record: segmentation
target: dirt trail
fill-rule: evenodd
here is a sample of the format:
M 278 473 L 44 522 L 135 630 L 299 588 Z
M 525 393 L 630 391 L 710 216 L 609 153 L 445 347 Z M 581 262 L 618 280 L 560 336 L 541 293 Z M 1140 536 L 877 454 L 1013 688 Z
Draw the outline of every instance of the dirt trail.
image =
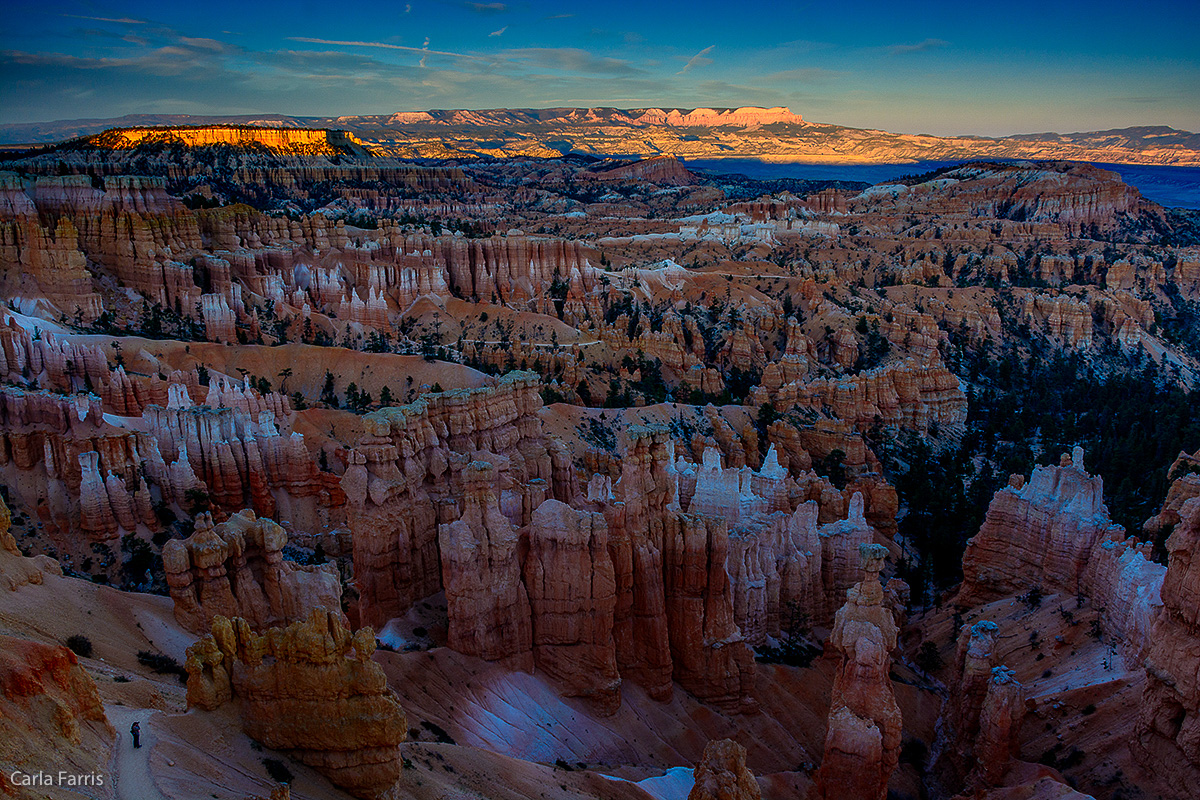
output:
M 157 711 L 110 704 L 105 706 L 106 715 L 119 733 L 113 765 L 117 800 L 167 800 L 155 785 L 150 772 L 149 759 L 157 738 L 152 720 Z M 134 749 L 129 729 L 135 720 L 140 722 L 140 748 Z

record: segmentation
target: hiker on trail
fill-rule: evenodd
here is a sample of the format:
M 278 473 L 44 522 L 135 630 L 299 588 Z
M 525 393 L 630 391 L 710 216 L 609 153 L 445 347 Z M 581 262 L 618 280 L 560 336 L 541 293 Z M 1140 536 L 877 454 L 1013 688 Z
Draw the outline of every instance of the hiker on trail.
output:
M 130 731 L 133 741 L 134 748 L 140 748 L 140 723 L 136 720 L 132 725 Z

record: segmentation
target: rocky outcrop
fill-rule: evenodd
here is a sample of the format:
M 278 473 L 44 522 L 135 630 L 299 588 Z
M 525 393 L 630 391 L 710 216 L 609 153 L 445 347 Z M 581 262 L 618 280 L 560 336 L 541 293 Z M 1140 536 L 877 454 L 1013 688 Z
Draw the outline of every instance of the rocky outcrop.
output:
M 673 156 L 662 156 L 640 160 L 632 163 L 621 163 L 604 170 L 594 170 L 586 176 L 606 181 L 642 181 L 661 186 L 686 186 L 696 182 L 696 177 L 690 172 Z
M 979 718 L 978 735 L 974 743 L 975 772 L 968 782 L 969 786 L 976 789 L 999 786 L 1020 752 L 1020 727 L 1026 711 L 1022 685 L 1016 681 L 1013 671 L 1003 666 L 992 668 Z
M 1168 541 L 1169 565 L 1162 586 L 1163 609 L 1154 626 L 1151 646 L 1146 660 L 1147 684 L 1142 699 L 1131 749 L 1143 765 L 1159 774 L 1179 798 L 1191 796 L 1200 782 L 1200 675 L 1197 670 L 1200 635 L 1200 499 L 1193 498 L 1184 503 L 1180 511 L 1181 520 Z
M 1082 448 L 1077 447 L 1072 455 L 1063 454 L 1060 466 L 1037 467 L 1027 485 L 1019 475 L 995 495 L 979 532 L 969 541 L 963 560 L 964 580 L 956 602 L 969 606 L 1038 586 L 1042 592 L 1089 596 L 1103 612 L 1105 627 L 1116 635 L 1124 652 L 1133 659 L 1142 659 L 1150 645 L 1152 625 L 1162 603 L 1158 594 L 1166 570 L 1152 561 L 1151 544 L 1125 538 L 1125 530 L 1111 521 L 1103 501 L 1103 480 L 1084 471 Z
M 724 520 L 704 516 L 678 514 L 667 518 L 662 547 L 663 587 L 674 679 L 697 698 L 737 711 L 746 712 L 757 710 L 757 702 L 749 695 L 753 682 L 754 660 L 735 621 L 729 576 L 727 572 L 728 530 Z
M 256 632 L 306 619 L 313 609 L 323 609 L 336 614 L 341 614 L 341 585 L 336 566 L 332 563 L 307 566 L 284 560 L 282 551 L 289 541 L 286 531 L 269 519 L 258 519 L 248 508 L 215 527 L 210 514 L 204 513 L 196 518 L 194 535 L 184 540 L 171 539 L 162 548 L 163 564 L 174 605 L 175 617 L 184 628 L 195 633 L 207 632 L 215 616 L 243 618 Z
M 1000 785 L 1019 750 L 1019 728 L 1025 712 L 1022 688 L 1008 668 L 996 665 L 997 657 L 995 652 L 998 626 L 989 620 L 963 626 L 960 632 L 950 691 L 945 703 L 936 748 L 938 756 L 935 768 L 943 788 L 980 790 Z
M 885 800 L 889 780 L 898 763 L 902 721 L 889 676 L 890 654 L 897 644 L 897 628 L 890 610 L 883 605 L 884 591 L 878 577 L 888 551 L 883 546 L 867 544 L 859 547 L 864 571 L 863 580 L 847 593 L 847 602 L 837 613 L 829 645 L 841 658 L 834 684 L 824 754 L 810 797 L 823 799 Z
M 705 747 L 702 759 L 693 772 L 694 783 L 687 800 L 761 800 L 761 791 L 753 775 L 746 765 L 746 749 L 741 745 L 728 739 L 710 741 Z
M 601 713 L 615 713 L 620 702 L 616 646 L 612 631 L 616 600 L 616 577 L 608 545 L 607 525 L 602 514 L 573 509 L 561 502 L 549 498 L 536 509 L 530 522 L 529 551 L 524 564 L 524 578 L 532 613 L 534 665 L 561 685 L 564 694 L 593 699 Z
M 402 615 L 414 602 L 443 589 L 442 568 L 439 562 L 439 525 L 448 526 L 461 516 L 457 498 L 463 497 L 468 466 L 476 460 L 492 464 L 496 505 L 513 526 L 526 525 L 534 509 L 549 496 L 566 502 L 578 493 L 576 479 L 558 445 L 544 434 L 536 412 L 541 406 L 537 378 L 527 373 L 511 373 L 493 387 L 426 395 L 412 406 L 385 409 L 362 417 L 366 433 L 348 457 L 349 463 L 341 482 L 350 504 L 348 518 L 354 541 L 355 578 L 360 596 L 358 613 L 364 623 L 382 626 L 393 617 Z
M 293 498 L 313 497 L 323 491 L 317 464 L 306 448 L 302 434 L 281 432 L 274 412 L 268 409 L 249 410 L 191 405 L 190 399 L 181 385 L 172 395 L 167 408 L 148 405 L 142 415 L 144 426 L 157 442 L 157 451 L 163 454 L 180 454 L 172 466 L 166 484 L 171 486 L 173 499 L 181 505 L 188 505 L 185 484 L 202 484 L 215 506 L 230 511 L 251 507 L 259 515 L 273 517 L 277 509 L 274 491 L 279 491 Z M 166 472 L 165 462 L 160 471 Z
M 24 786 L 21 781 L 42 772 L 56 778 L 60 769 L 72 775 L 101 776 L 101 785 L 90 784 L 98 796 L 109 796 L 103 783 L 115 732 L 108 721 L 95 683 L 79 662 L 75 653 L 62 646 L 50 645 L 10 636 L 0 636 L 0 759 L 6 765 L 0 779 L 0 789 L 6 797 L 32 798 L 79 796 L 72 790 L 57 791 L 58 784 Z
M 1046 592 L 1063 591 L 1073 595 L 1079 592 L 1089 556 L 1100 541 L 1116 531 L 1103 502 L 1103 478 L 1089 475 L 1082 467 L 1082 448 L 1077 448 L 1074 457 L 1065 457 L 1065 466 L 1036 467 L 1028 483 L 1018 480 L 996 493 L 980 530 L 969 542 L 963 559 L 964 581 L 959 597 L 961 604 L 972 605 L 984 598 L 1013 594 L 1038 584 Z
M 908 359 L 871 370 L 839 378 L 803 379 L 784 384 L 772 394 L 761 387 L 755 392 L 755 406 L 769 401 L 779 409 L 795 408 L 821 411 L 827 406 L 837 418 L 852 422 L 861 430 L 868 430 L 878 419 L 884 423 L 922 431 L 935 424 L 943 428 L 960 425 L 966 421 L 966 397 L 956 377 L 942 366 L 927 366 Z
M 336 785 L 357 798 L 383 797 L 395 784 L 402 770 L 398 746 L 406 736 L 406 717 L 388 686 L 382 669 L 370 659 L 375 649 L 374 631 L 366 627 L 352 634 L 343 626 L 340 615 L 315 609 L 306 620 L 256 636 L 245 619 L 214 618 L 211 633 L 187 649 L 188 705 L 210 710 L 235 697 L 239 699 L 242 724 L 246 734 L 267 746 L 287 753 L 323 773 Z
M 519 536 L 509 519 L 499 510 L 496 471 L 490 463 L 472 460 L 463 470 L 463 492 L 461 516 L 455 521 L 439 526 L 438 539 L 449 618 L 448 645 L 457 651 L 491 661 L 508 661 L 515 666 L 529 666 L 532 643 L 531 614 L 529 597 L 521 577 L 521 564 L 518 550 Z
M 1148 534 L 1159 535 L 1177 525 L 1181 519 L 1180 512 L 1184 503 L 1191 498 L 1200 496 L 1200 449 L 1192 455 L 1182 451 L 1168 470 L 1168 479 L 1172 481 L 1160 512 L 1145 522 L 1143 528 Z

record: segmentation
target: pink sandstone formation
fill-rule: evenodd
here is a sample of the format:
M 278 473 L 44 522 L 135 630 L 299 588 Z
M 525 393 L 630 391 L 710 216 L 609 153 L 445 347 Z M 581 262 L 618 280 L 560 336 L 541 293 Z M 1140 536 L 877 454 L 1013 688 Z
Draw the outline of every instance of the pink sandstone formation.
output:
M 215 617 L 209 634 L 187 649 L 188 705 L 211 711 L 233 698 L 239 698 L 242 726 L 249 736 L 271 748 L 285 751 L 326 775 L 337 786 L 357 798 L 375 798 L 388 795 L 400 776 L 401 766 L 398 745 L 406 737 L 406 719 L 379 666 L 370 660 L 375 648 L 374 632 L 367 627 L 351 634 L 342 623 L 340 615 L 317 609 L 306 620 L 256 636 L 244 619 Z
M 1018 753 L 1019 728 L 1025 712 L 1022 688 L 1008 668 L 998 665 L 995 651 L 998 626 L 989 620 L 963 626 L 960 632 L 949 695 L 945 702 L 938 742 L 939 757 L 936 766 L 944 788 L 951 789 L 965 786 L 973 790 L 999 786 Z
M 810 796 L 823 799 L 885 800 L 889 780 L 898 763 L 902 721 L 889 676 L 890 654 L 897 644 L 897 630 L 891 611 L 883 606 L 884 592 L 878 576 L 888 551 L 880 545 L 867 544 L 860 547 L 864 573 L 863 580 L 847 592 L 847 603 L 838 611 L 829 644 L 841 657 L 833 689 L 824 756 Z
M 992 668 L 979 718 L 979 732 L 974 744 L 975 772 L 968 784 L 977 787 L 992 787 L 999 786 L 1020 752 L 1020 728 L 1026 709 L 1022 686 L 1016 681 L 1013 671 L 1003 666 Z
M 1151 642 L 1151 627 L 1161 605 L 1159 590 L 1166 570 L 1151 560 L 1150 544 L 1126 538 L 1124 529 L 1112 522 L 1103 500 L 1103 480 L 1084 471 L 1082 448 L 1077 447 L 1072 455 L 1063 455 L 1060 466 L 1037 467 L 1027 484 L 1018 475 L 994 497 L 980 531 L 969 541 L 963 560 L 964 580 L 957 601 L 968 606 L 1038 586 L 1043 592 L 1090 596 L 1104 612 L 1106 627 L 1118 634 L 1123 649 L 1137 657 L 1144 655 Z
M 0 779 L 0 793 L 24 799 L 77 796 L 76 789 L 57 783 L 24 785 L 21 780 L 44 772 L 56 779 L 61 769 L 64 774 L 104 774 L 115 733 L 108 720 L 95 682 L 79 662 L 77 656 L 67 648 L 10 636 L 0 636 L 0 757 L 6 765 Z M 97 796 L 109 796 L 102 785 L 83 789 L 97 792 Z
M 1160 512 L 1145 522 L 1143 528 L 1148 533 L 1157 535 L 1177 525 L 1181 520 L 1180 511 L 1184 503 L 1191 498 L 1200 496 L 1200 450 L 1193 455 L 1182 451 L 1168 470 L 1168 478 L 1172 481 Z
M 1154 625 L 1151 645 L 1145 662 L 1147 681 L 1131 746 L 1136 757 L 1149 769 L 1160 770 L 1166 764 L 1172 768 L 1160 772 L 1172 789 L 1182 797 L 1191 793 L 1200 782 L 1200 675 L 1197 670 L 1197 642 L 1200 638 L 1200 539 L 1200 499 L 1191 498 L 1180 509 L 1181 520 L 1168 541 L 1169 564 L 1162 586 L 1163 608 Z
M 393 617 L 402 615 L 414 602 L 444 588 L 439 563 L 439 525 L 452 525 L 465 509 L 455 507 L 469 479 L 478 479 L 480 471 L 468 469 L 477 459 L 493 465 L 490 480 L 498 482 L 486 507 L 503 515 L 509 524 L 526 525 L 534 509 L 548 496 L 566 501 L 578 493 L 560 448 L 543 433 L 536 412 L 541 404 L 534 376 L 519 373 L 505 377 L 496 387 L 426 396 L 415 405 L 378 411 L 363 418 L 368 432 L 350 454 L 342 485 L 350 502 L 350 528 L 354 536 L 356 582 L 360 592 L 359 615 L 364 623 L 381 626 Z M 472 547 L 473 536 L 456 537 L 464 547 Z M 500 522 L 489 510 L 489 521 Z M 519 579 L 519 563 L 512 567 Z
M 705 747 L 702 759 L 693 772 L 694 784 L 688 795 L 688 800 L 761 800 L 761 791 L 753 775 L 746 765 L 746 750 L 738 743 L 728 739 L 710 741 Z
M 449 618 L 449 646 L 460 652 L 491 661 L 508 661 L 517 667 L 528 666 L 532 643 L 531 609 L 529 595 L 522 580 L 518 533 L 499 507 L 498 475 L 491 463 L 473 460 L 463 469 L 460 517 L 438 527 L 438 539 Z
M 532 616 L 534 661 L 537 667 L 562 685 L 564 693 L 593 699 L 602 713 L 615 713 L 620 702 L 616 648 L 612 630 L 616 599 L 616 577 L 608 545 L 607 524 L 602 514 L 574 509 L 559 501 L 548 499 L 536 509 L 531 519 L 528 554 L 524 564 L 524 581 L 529 594 Z
M 176 617 L 182 627 L 195 633 L 207 632 L 214 617 L 238 617 L 246 620 L 252 630 L 261 631 L 306 619 L 314 608 L 337 614 L 341 613 L 341 588 L 336 566 L 331 563 L 307 566 L 284 560 L 282 550 L 288 542 L 287 532 L 269 519 L 258 519 L 248 508 L 215 527 L 211 515 L 204 512 L 197 517 L 193 535 L 185 540 L 172 539 L 163 546 L 162 557 Z

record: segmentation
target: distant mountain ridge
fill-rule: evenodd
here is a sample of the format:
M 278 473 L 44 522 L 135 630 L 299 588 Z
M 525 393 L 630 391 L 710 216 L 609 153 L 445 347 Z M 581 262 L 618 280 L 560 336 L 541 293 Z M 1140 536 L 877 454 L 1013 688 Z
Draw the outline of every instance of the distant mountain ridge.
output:
M 597 156 L 675 156 L 685 159 L 757 159 L 770 162 L 839 163 L 901 163 L 979 159 L 1070 160 L 1152 165 L 1200 166 L 1200 134 L 1157 125 L 1077 133 L 1034 133 L 992 138 L 975 136 L 942 137 L 895 133 L 810 122 L 786 108 L 566 108 L 403 111 L 391 114 L 306 117 L 271 114 L 214 116 L 174 115 L 129 115 L 117 118 L 0 125 L 0 144 L 46 143 L 99 133 L 107 129 L 164 126 L 244 125 L 269 128 L 325 128 L 345 130 L 362 140 L 376 154 L 408 159 L 433 159 L 530 156 L 555 157 L 572 151 Z

